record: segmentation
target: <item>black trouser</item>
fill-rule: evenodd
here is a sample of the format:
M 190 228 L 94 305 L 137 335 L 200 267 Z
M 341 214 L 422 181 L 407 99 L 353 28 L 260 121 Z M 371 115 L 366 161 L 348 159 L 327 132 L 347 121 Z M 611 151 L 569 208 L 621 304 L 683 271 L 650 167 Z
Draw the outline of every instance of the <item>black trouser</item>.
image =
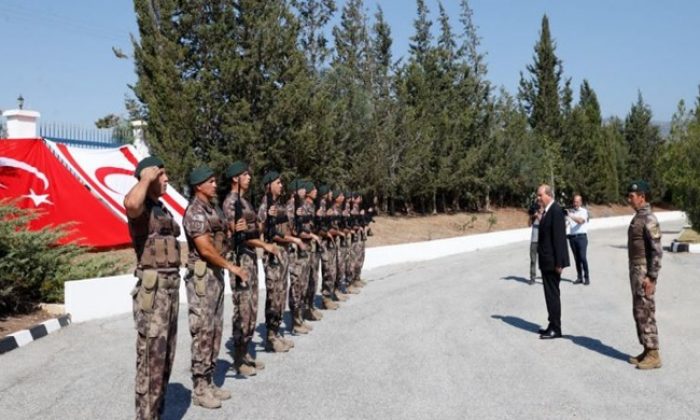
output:
M 570 246 L 574 257 L 578 280 L 583 280 L 581 279 L 589 280 L 589 272 L 587 258 L 587 248 L 588 242 L 586 234 L 568 235 L 568 237 Z
M 553 329 L 557 332 L 561 332 L 561 320 L 560 283 L 561 275 L 556 273 L 556 271 L 542 271 L 543 282 L 545 298 L 548 314 L 549 327 Z

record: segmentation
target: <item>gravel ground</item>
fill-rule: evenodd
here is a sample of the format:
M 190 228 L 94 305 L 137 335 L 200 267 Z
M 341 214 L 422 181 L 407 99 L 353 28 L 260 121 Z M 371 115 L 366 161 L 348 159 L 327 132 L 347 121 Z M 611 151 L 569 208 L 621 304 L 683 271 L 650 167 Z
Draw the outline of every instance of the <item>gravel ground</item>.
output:
M 327 312 L 309 336 L 295 337 L 296 348 L 283 355 L 264 353 L 259 335 L 255 335 L 256 351 L 268 367 L 254 378 L 243 379 L 229 372 L 230 356 L 222 349 L 215 380 L 235 394 L 221 409 L 210 411 L 192 405 L 189 372 L 189 339 L 185 305 L 181 308 L 177 356 L 167 395 L 165 419 L 200 419 L 230 417 L 245 419 L 408 418 L 460 419 L 465 418 L 638 418 L 695 419 L 700 415 L 700 326 L 700 296 L 697 285 L 700 272 L 700 255 L 665 253 L 656 297 L 663 369 L 638 372 L 625 358 L 640 351 L 633 323 L 626 260 L 626 228 L 595 231 L 590 237 L 591 286 L 573 285 L 574 269 L 566 269 L 562 283 L 563 339 L 540 341 L 535 330 L 547 321 L 541 284 L 527 285 L 529 244 L 522 243 L 421 263 L 381 268 L 364 273 L 370 284 L 337 311 Z M 0 357 L 0 419 L 70 418 L 75 419 L 125 419 L 133 416 L 133 393 L 135 332 L 130 315 L 77 324 Z M 681 223 L 663 225 L 666 244 L 678 234 Z M 230 330 L 231 304 L 227 298 L 225 329 Z

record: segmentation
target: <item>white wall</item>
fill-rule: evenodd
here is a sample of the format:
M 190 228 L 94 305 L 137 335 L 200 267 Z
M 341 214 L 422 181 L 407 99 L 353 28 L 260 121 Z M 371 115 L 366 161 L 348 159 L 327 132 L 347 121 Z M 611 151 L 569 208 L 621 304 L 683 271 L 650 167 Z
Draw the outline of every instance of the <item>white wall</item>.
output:
M 388 246 L 367 248 L 364 269 L 367 270 L 383 266 L 408 262 L 422 261 L 529 240 L 530 236 L 530 228 L 519 229 L 430 241 Z M 136 280 L 131 274 L 111 277 L 65 282 L 65 298 L 66 312 L 71 314 L 72 322 L 81 322 L 130 312 L 133 308 L 130 293 Z M 624 226 L 630 222 L 632 216 L 618 216 L 620 217 L 597 218 L 590 221 L 589 231 Z M 681 212 L 659 212 L 655 214 L 660 222 L 684 220 L 686 216 Z M 262 263 L 258 260 L 259 285 L 262 290 L 265 286 Z M 186 302 L 184 282 L 182 280 L 180 291 L 181 302 Z M 227 274 L 225 294 L 231 293 Z M 184 268 L 182 274 L 184 279 Z

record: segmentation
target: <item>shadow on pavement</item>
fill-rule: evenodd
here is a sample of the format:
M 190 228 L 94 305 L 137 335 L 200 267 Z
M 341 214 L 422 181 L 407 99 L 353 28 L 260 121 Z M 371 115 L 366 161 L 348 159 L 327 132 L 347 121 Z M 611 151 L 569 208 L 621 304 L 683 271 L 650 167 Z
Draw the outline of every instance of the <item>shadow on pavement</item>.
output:
M 563 335 L 563 338 L 571 340 L 575 344 L 577 345 L 611 358 L 627 362 L 629 357 L 631 356 L 603 343 L 599 340 L 584 336 Z
M 537 324 L 524 320 L 521 318 L 512 316 L 492 315 L 491 318 L 498 319 L 514 327 L 519 328 L 526 331 L 537 333 L 540 326 Z
M 567 339 L 577 345 L 605 356 L 626 362 L 631 356 L 603 343 L 598 339 L 594 339 L 589 337 L 583 336 L 563 335 L 561 339 Z M 521 318 L 512 316 L 492 315 L 491 318 L 498 319 L 514 327 L 537 334 L 540 327 L 539 325 L 525 320 Z
M 163 415 L 163 420 L 179 420 L 183 418 L 191 405 L 191 390 L 187 388 L 180 383 L 169 383 L 167 387 L 165 401 L 165 407 Z
M 522 283 L 528 284 L 529 286 L 529 279 L 524 277 L 518 276 L 510 275 L 508 276 L 502 277 L 501 280 L 509 280 L 516 281 Z

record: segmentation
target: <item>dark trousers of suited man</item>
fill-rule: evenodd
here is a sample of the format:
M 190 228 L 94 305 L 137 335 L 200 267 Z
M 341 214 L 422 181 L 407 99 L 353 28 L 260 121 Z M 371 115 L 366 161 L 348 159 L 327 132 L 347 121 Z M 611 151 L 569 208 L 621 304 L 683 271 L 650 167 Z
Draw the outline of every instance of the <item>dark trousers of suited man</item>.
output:
M 548 328 L 543 333 L 543 338 L 553 338 L 553 335 L 561 335 L 561 309 L 559 285 L 563 268 L 569 266 L 568 246 L 566 240 L 566 230 L 564 212 L 553 200 L 553 195 L 550 187 L 546 185 L 541 185 L 537 193 L 538 199 L 545 212 L 540 222 L 538 234 L 538 258 L 542 276 L 549 323 Z

